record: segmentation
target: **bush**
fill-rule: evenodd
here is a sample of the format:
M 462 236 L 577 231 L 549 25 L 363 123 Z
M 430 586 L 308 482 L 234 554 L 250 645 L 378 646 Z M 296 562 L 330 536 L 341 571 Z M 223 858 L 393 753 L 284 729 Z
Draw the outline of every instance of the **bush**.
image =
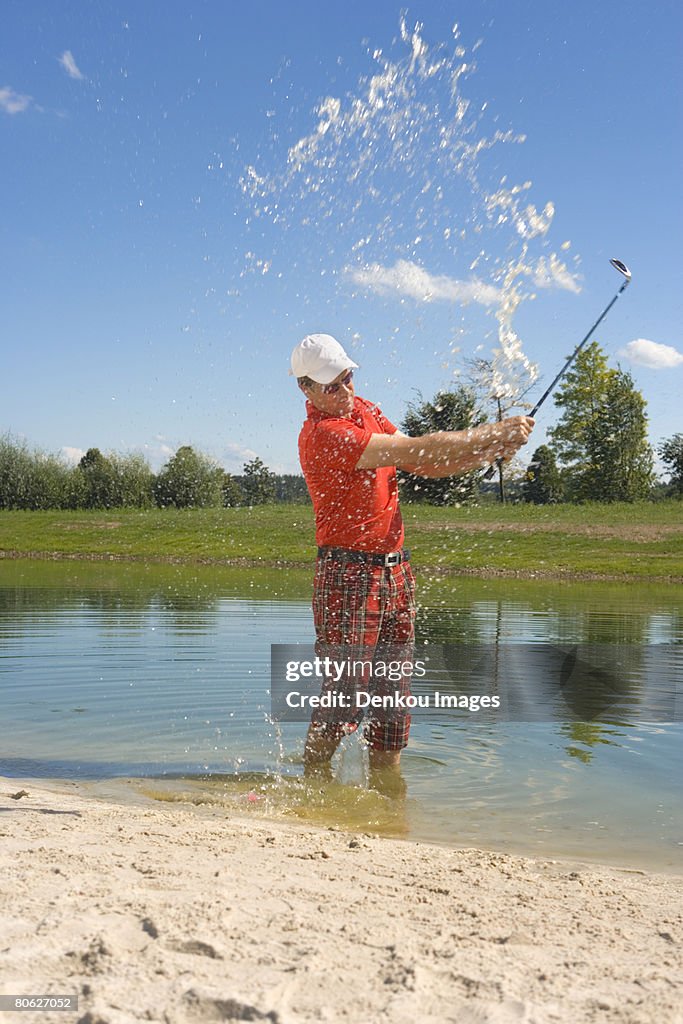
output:
M 73 497 L 72 471 L 54 455 L 30 451 L 26 443 L 6 435 L 0 439 L 0 509 L 37 510 L 72 507 L 70 503 Z
M 97 448 L 90 448 L 77 467 L 70 467 L 58 456 L 30 450 L 25 442 L 7 436 L 0 438 L 0 509 L 35 510 L 60 509 L 99 509 L 117 507 L 150 507 L 153 503 L 153 475 L 143 456 L 138 454 L 124 455 L 111 454 L 105 457 Z
M 182 446 L 162 469 L 155 481 L 154 492 L 156 502 L 160 507 L 193 508 L 223 506 L 224 471 L 208 457 L 196 452 L 189 446 Z

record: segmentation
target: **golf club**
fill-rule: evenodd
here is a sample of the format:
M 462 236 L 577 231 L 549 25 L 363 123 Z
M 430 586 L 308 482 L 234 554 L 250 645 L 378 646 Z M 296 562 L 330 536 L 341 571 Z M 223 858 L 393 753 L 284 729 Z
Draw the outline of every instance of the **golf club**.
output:
M 624 278 L 622 285 L 579 344 L 541 397 L 527 415 L 533 418 L 565 374 L 581 350 L 630 282 L 632 275 L 627 266 L 620 260 L 613 258 L 609 262 Z M 489 467 L 483 475 L 484 480 L 492 479 L 498 463 Z

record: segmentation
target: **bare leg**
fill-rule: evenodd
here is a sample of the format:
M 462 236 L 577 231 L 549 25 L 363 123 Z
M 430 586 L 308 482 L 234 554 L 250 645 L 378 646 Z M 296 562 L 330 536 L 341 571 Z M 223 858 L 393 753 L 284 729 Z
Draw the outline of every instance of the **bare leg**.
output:
M 400 761 L 401 751 L 383 751 L 370 749 L 369 754 L 369 763 L 372 770 L 392 769 L 396 771 L 400 770 Z
M 382 751 L 370 749 L 369 753 L 370 783 L 371 787 L 386 796 L 394 798 L 403 798 L 406 794 L 406 784 L 400 772 L 400 751 Z
M 328 780 L 332 779 L 331 760 L 342 738 L 335 730 L 326 730 L 312 724 L 308 731 L 304 753 L 304 773 L 306 777 L 315 776 Z

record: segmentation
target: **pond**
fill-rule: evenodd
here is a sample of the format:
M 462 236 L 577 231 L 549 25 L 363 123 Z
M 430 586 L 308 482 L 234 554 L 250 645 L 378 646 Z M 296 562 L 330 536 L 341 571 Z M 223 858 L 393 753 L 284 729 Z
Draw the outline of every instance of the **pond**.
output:
M 125 799 L 187 800 L 246 813 L 300 819 L 433 842 L 602 861 L 661 870 L 680 870 L 683 845 L 681 683 L 683 663 L 683 597 L 678 588 L 652 585 L 579 584 L 441 577 L 420 580 L 418 652 L 472 648 L 489 651 L 589 650 L 615 651 L 613 679 L 624 679 L 617 701 L 554 700 L 542 714 L 480 717 L 454 709 L 416 715 L 401 767 L 408 791 L 405 800 L 390 799 L 367 788 L 363 746 L 354 736 L 345 741 L 335 763 L 336 781 L 321 788 L 302 783 L 302 756 L 306 723 L 273 723 L 270 714 L 270 645 L 312 643 L 309 571 L 0 561 L 0 690 L 3 720 L 0 774 L 16 778 L 69 779 L 93 792 Z M 595 675 L 587 684 L 595 697 Z

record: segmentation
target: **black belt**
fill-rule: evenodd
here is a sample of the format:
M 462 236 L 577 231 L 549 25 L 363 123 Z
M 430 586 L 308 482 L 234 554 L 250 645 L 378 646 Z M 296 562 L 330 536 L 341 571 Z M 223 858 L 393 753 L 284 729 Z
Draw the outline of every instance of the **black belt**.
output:
M 354 550 L 325 547 L 319 547 L 318 552 L 318 557 L 348 562 L 362 563 L 387 567 L 392 567 L 410 560 L 410 552 L 406 549 L 385 554 L 377 554 Z

